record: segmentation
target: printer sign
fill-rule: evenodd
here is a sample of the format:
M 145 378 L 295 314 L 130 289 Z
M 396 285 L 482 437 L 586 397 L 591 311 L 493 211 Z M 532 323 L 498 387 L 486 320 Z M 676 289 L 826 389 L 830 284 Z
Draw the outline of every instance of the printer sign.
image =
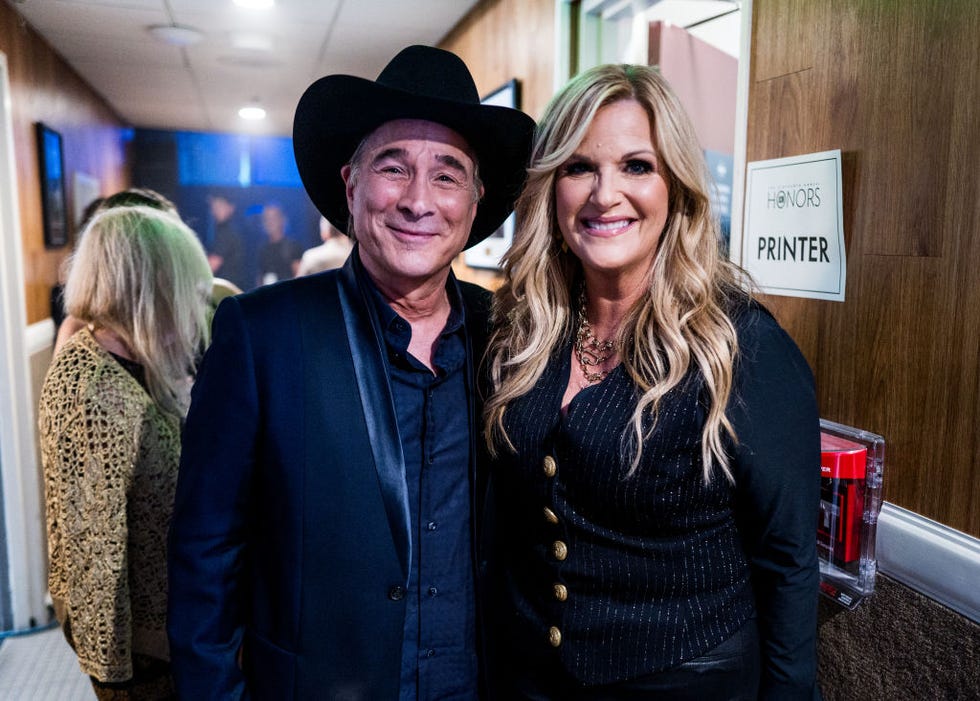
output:
M 800 156 L 748 163 L 747 170 L 745 221 L 741 251 L 741 263 L 752 275 L 765 293 L 840 301 L 844 300 L 846 265 L 842 219 L 840 150 L 836 150 Z

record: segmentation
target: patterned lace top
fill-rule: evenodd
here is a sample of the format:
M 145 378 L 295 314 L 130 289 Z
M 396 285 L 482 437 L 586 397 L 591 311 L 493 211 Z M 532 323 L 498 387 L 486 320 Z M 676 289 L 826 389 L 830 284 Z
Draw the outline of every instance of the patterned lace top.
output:
M 169 660 L 166 632 L 166 540 L 176 483 L 180 445 L 179 419 L 162 412 L 135 378 L 101 347 L 86 328 L 75 334 L 54 359 L 48 371 L 40 396 L 39 423 L 45 486 L 49 559 L 49 587 L 60 620 L 69 624 L 82 671 L 105 683 L 131 679 L 133 652 Z

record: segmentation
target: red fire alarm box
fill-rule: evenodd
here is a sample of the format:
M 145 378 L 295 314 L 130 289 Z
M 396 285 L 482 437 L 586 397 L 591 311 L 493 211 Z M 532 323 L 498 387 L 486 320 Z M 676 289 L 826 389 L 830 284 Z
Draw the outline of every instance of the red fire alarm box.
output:
M 821 498 L 817 532 L 818 556 L 820 560 L 822 593 L 848 608 L 855 608 L 861 600 L 873 592 L 877 568 L 875 545 L 877 518 L 880 512 L 884 445 L 884 439 L 876 434 L 821 419 Z

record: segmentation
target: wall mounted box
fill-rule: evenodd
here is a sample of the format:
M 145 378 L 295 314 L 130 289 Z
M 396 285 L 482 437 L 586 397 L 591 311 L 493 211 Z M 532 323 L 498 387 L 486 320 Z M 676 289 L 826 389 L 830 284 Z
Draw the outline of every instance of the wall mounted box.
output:
M 877 520 L 881 509 L 882 479 L 884 456 L 884 440 L 880 435 L 821 419 L 821 498 L 817 529 L 817 544 L 821 575 L 821 592 L 851 610 L 873 592 L 877 568 L 875 552 Z

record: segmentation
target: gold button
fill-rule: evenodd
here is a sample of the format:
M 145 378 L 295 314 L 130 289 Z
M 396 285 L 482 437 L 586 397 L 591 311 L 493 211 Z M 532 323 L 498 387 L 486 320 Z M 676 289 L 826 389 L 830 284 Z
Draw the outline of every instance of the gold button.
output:
M 552 553 L 556 560 L 562 561 L 566 559 L 568 552 L 568 546 L 562 541 L 558 540 L 553 543 L 552 548 Z
M 543 463 L 543 470 L 545 475 L 550 478 L 555 476 L 557 469 L 557 465 L 553 457 L 549 455 L 550 456 L 545 456 Z
M 563 584 L 559 583 L 555 583 L 553 586 L 554 595 L 556 599 L 561 602 L 567 601 L 568 593 L 567 587 Z
M 550 626 L 548 633 L 549 637 L 549 641 L 552 646 L 556 648 L 560 646 L 562 637 L 561 632 L 556 626 Z
M 547 507 L 544 507 L 544 516 L 547 521 L 552 524 L 558 524 L 559 522 L 558 516 L 556 515 L 554 511 Z

